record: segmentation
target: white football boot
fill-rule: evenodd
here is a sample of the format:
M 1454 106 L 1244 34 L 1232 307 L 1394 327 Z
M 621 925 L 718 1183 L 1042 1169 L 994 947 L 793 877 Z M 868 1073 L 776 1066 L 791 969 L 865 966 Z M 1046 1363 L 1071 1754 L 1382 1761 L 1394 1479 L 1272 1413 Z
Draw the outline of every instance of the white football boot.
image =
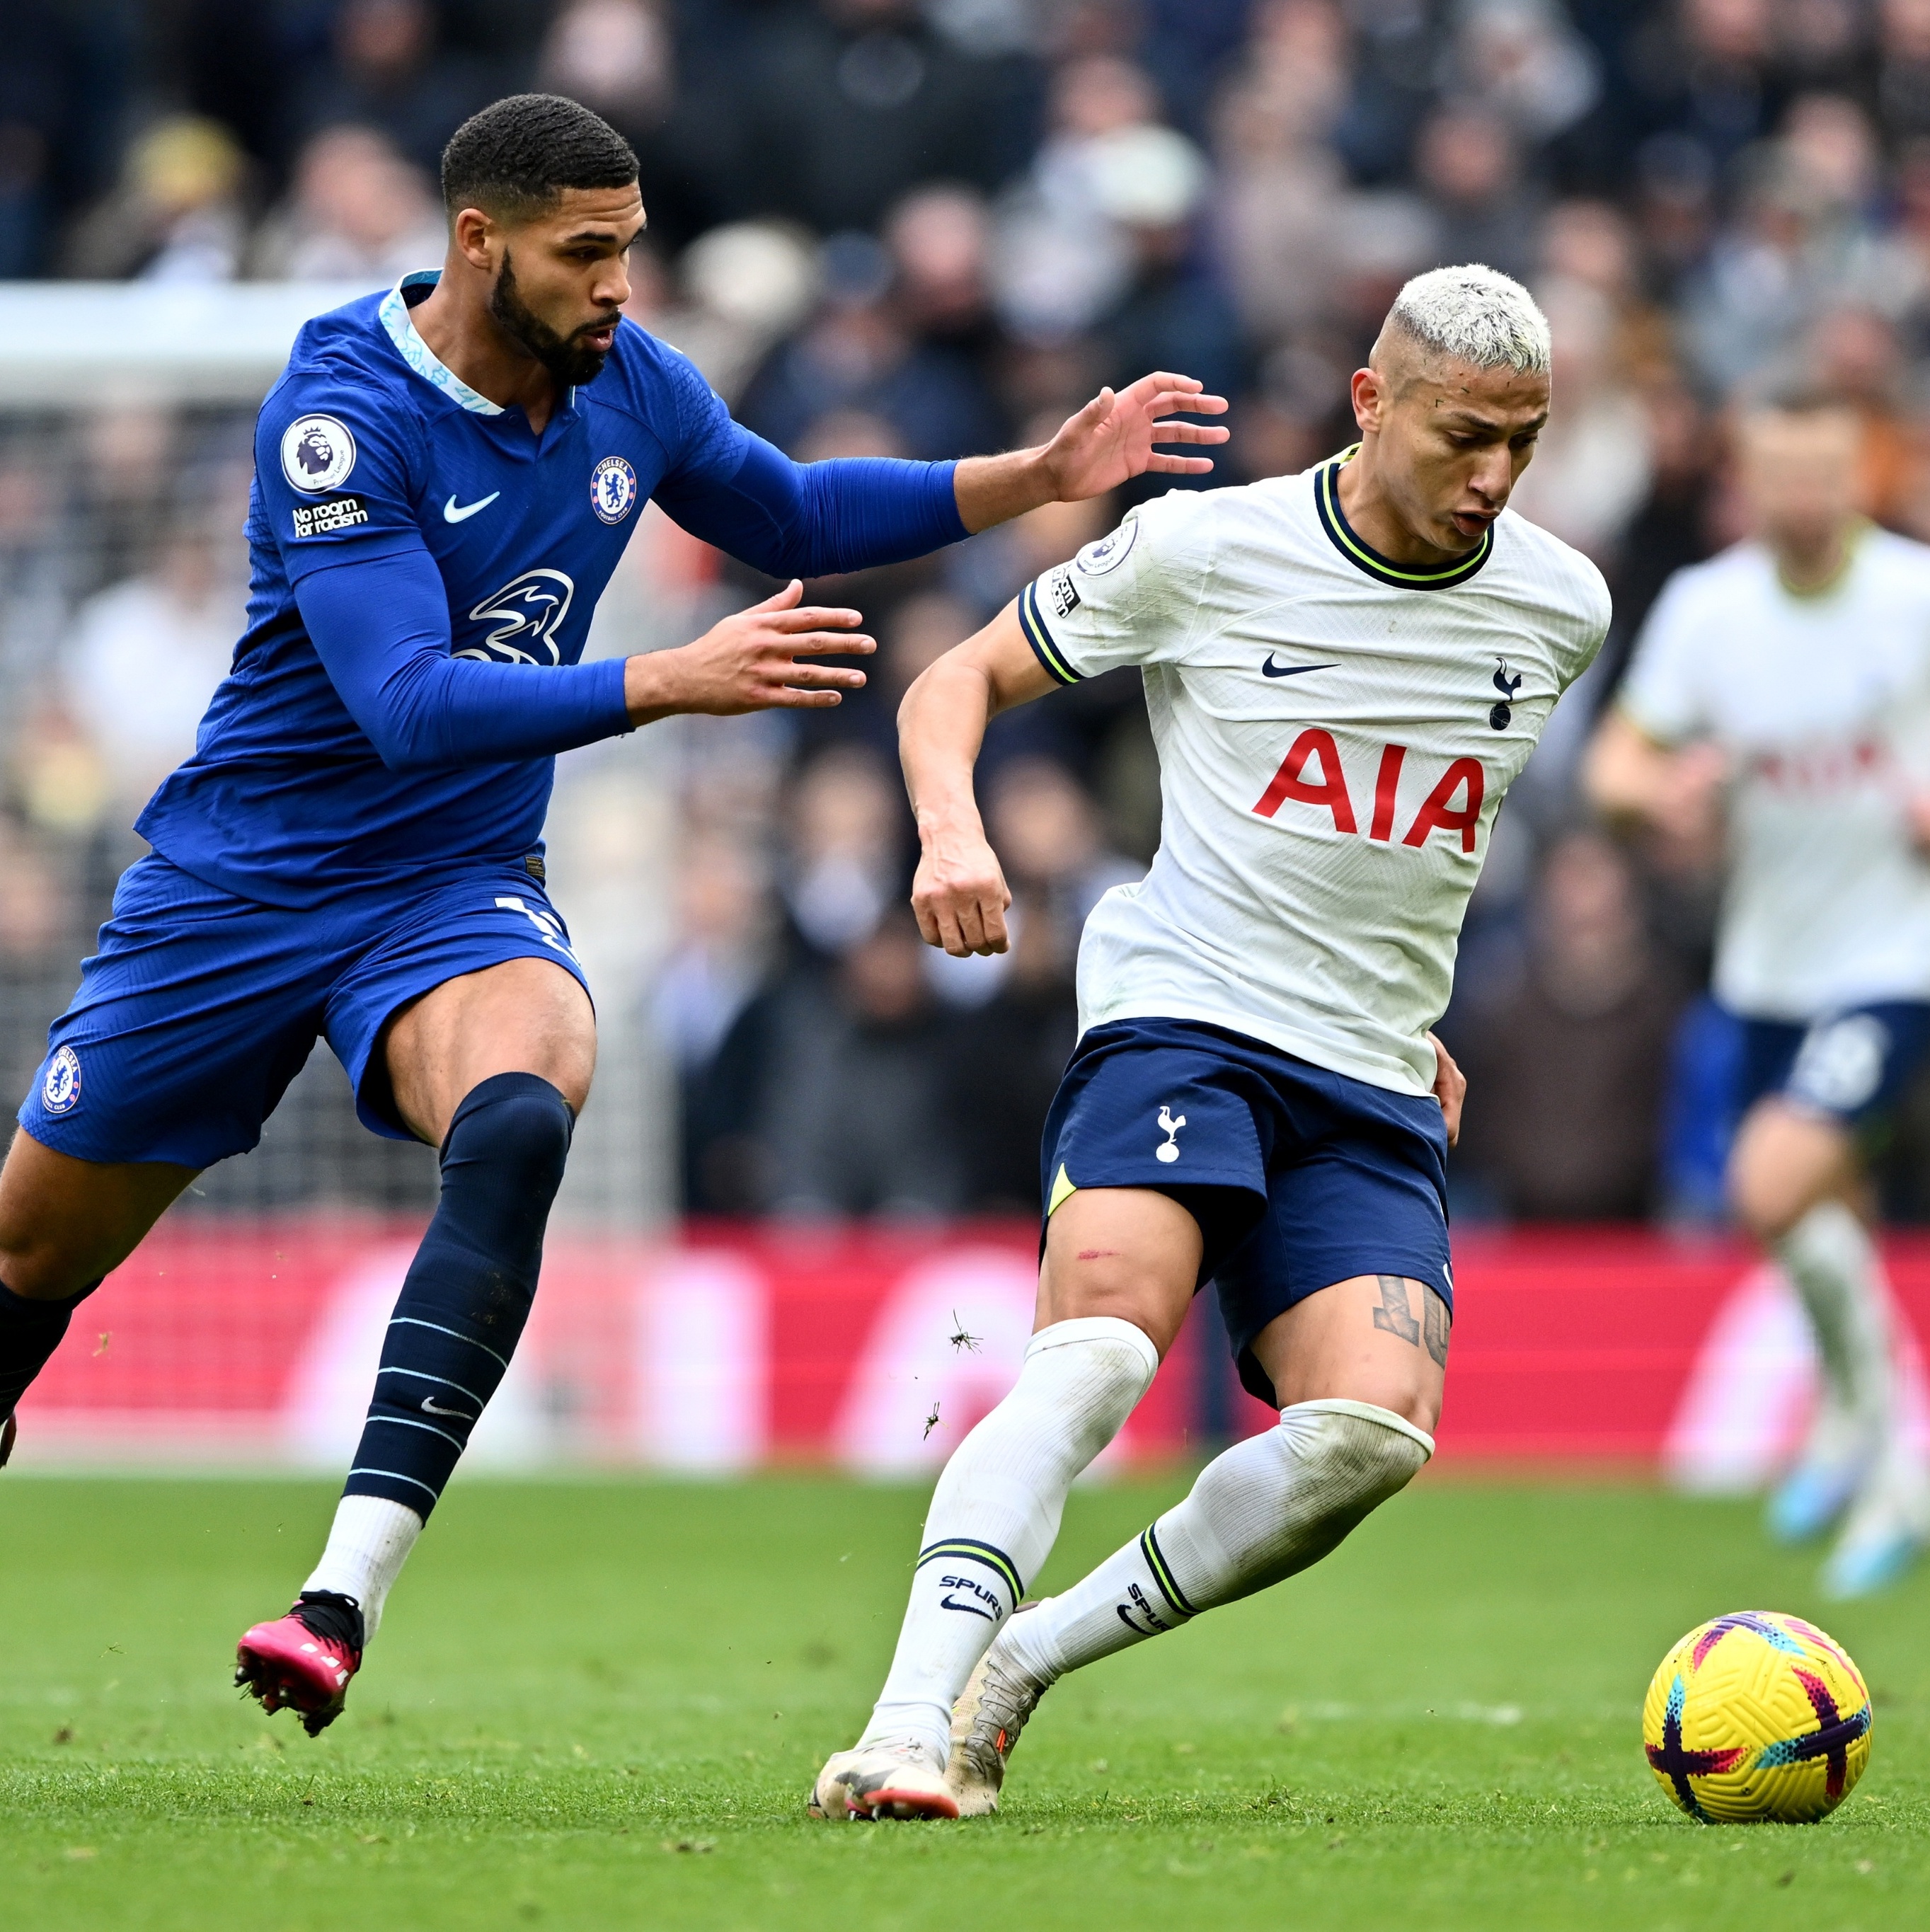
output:
M 1871 1594 L 1898 1580 L 1913 1565 L 1930 1540 L 1930 1494 L 1922 1467 L 1901 1441 L 1895 1442 L 1862 1487 L 1823 1571 L 1824 1594 L 1838 1601 Z
M 833 1755 L 818 1774 L 808 1808 L 812 1816 L 832 1820 L 953 1819 L 959 1815 L 959 1804 L 947 1787 L 945 1772 L 930 1747 L 916 1738 L 907 1738 L 868 1744 Z
M 962 1818 L 984 1816 L 996 1811 L 1008 1761 L 1023 1728 L 1047 1688 L 1001 1660 L 996 1641 L 980 1660 L 954 1706 L 946 1781 Z

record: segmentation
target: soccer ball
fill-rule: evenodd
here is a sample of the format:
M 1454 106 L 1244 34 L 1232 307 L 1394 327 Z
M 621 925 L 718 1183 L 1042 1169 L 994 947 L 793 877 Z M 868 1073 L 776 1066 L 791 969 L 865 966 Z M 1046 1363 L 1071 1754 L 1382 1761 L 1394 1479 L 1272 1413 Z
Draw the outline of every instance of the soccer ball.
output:
M 1644 1701 L 1643 1729 L 1647 1760 L 1658 1780 L 1682 1810 L 1702 1822 L 1812 1822 L 1832 1812 L 1858 1781 L 1868 1762 L 1872 1713 L 1866 1684 L 1849 1655 L 1823 1631 L 1797 1617 L 1749 1611 L 1719 1617 L 1688 1633 L 1663 1659 Z

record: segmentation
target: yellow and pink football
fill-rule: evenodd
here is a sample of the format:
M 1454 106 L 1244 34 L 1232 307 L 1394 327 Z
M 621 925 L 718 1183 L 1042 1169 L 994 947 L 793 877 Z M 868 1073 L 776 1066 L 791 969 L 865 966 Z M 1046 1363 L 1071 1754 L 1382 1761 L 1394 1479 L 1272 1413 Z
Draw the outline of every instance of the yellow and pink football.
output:
M 1701 1822 L 1812 1822 L 1829 1814 L 1854 1787 L 1868 1762 L 1872 1713 L 1866 1684 L 1847 1653 L 1823 1630 L 1799 1618 L 1775 1612 L 1745 1612 L 1719 1617 L 1688 1633 L 1664 1658 L 1649 1688 L 1643 1720 L 1647 1760 L 1658 1780 L 1680 1808 Z

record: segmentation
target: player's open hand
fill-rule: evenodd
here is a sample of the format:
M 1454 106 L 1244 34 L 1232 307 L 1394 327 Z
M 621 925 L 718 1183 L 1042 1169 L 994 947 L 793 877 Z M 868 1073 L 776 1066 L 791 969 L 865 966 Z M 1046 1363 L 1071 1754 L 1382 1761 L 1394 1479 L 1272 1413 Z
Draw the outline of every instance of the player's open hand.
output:
M 1064 424 L 1043 454 L 1059 500 L 1076 501 L 1102 494 L 1143 473 L 1202 474 L 1214 469 L 1211 458 L 1163 453 L 1155 446 L 1160 444 L 1217 444 L 1226 442 L 1230 432 L 1222 425 L 1160 419 L 1175 410 L 1216 416 L 1228 410 L 1226 399 L 1203 393 L 1203 384 L 1191 377 L 1161 372 L 1145 376 L 1121 392 L 1106 388 Z
M 800 662 L 800 657 L 824 654 L 868 655 L 876 649 L 873 639 L 857 632 L 862 615 L 854 609 L 803 605 L 802 583 L 796 580 L 761 604 L 722 619 L 701 638 L 679 649 L 632 657 L 626 666 L 626 702 L 632 723 L 641 724 L 676 712 L 728 716 L 767 709 L 825 707 L 840 703 L 842 692 L 862 688 L 866 679 L 861 669 Z
M 1650 808 L 1650 818 L 1663 836 L 1688 853 L 1701 854 L 1713 848 L 1721 836 L 1725 788 L 1730 776 L 1728 758 L 1717 746 L 1700 741 L 1670 755 L 1662 767 L 1661 778 Z
M 1448 1147 L 1452 1148 L 1457 1143 L 1468 1082 L 1438 1036 L 1430 1030 L 1426 1036 L 1437 1053 L 1437 1069 L 1432 1091 L 1441 1106 Z
M 1005 914 L 1012 897 L 996 856 L 979 827 L 960 824 L 923 830 L 923 850 L 914 878 L 911 902 L 925 942 L 956 957 L 1005 952 L 1010 943 Z

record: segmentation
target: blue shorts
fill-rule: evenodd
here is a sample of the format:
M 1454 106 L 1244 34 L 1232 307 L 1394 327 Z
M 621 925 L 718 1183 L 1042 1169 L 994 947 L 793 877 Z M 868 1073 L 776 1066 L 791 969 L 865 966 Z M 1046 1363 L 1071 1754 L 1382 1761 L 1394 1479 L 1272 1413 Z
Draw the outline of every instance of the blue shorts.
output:
M 1338 1282 L 1364 1274 L 1394 1274 L 1425 1283 L 1452 1312 L 1453 1292 L 1446 1204 L 1445 1123 L 1437 1100 L 1387 1090 L 1311 1064 L 1253 1039 L 1200 1022 L 1152 1018 L 1095 1028 L 1079 1042 L 1049 1112 L 1043 1140 L 1042 1186 L 1048 1214 L 1070 1187 L 1143 1187 L 1171 1195 L 1196 1216 L 1205 1240 L 1200 1282 L 1214 1281 L 1244 1387 L 1271 1405 L 1276 1394 L 1250 1346 L 1269 1322 L 1299 1301 Z
M 1859 1133 L 1877 1132 L 1930 1049 L 1930 1003 L 1889 1000 L 1838 1010 L 1806 1024 L 1742 1017 L 1742 1042 L 1738 1117 L 1766 1094 L 1778 1094 L 1806 1111 L 1828 1118 Z
M 519 957 L 550 958 L 584 981 L 564 926 L 540 884 L 521 864 L 491 867 L 410 886 L 368 890 L 308 910 L 275 908 L 229 893 L 150 854 L 128 869 L 71 1006 L 50 1028 L 50 1052 L 17 1118 L 31 1137 L 57 1151 L 95 1162 L 167 1162 L 200 1168 L 256 1146 L 265 1120 L 322 1036 L 348 1072 L 363 1124 L 389 1138 L 413 1138 L 389 1108 L 386 1076 L 368 1077 L 382 1028 L 402 1006 L 447 980 Z

